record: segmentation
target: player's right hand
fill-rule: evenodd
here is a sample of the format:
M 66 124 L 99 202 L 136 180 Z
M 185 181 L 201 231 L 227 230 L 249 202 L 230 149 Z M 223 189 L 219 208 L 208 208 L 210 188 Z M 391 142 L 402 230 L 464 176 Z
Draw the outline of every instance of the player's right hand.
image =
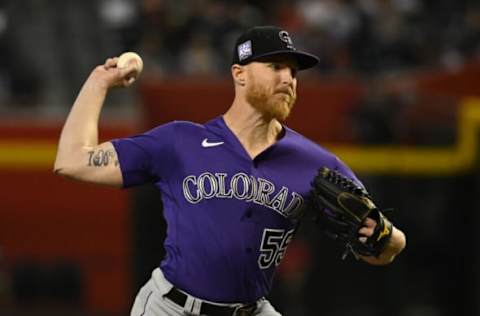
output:
M 90 75 L 89 80 L 92 80 L 103 88 L 108 89 L 114 87 L 127 87 L 131 85 L 136 79 L 130 75 L 135 71 L 135 64 L 130 64 L 123 68 L 117 68 L 118 57 L 113 58 L 108 58 L 103 65 L 100 65 L 95 68 Z

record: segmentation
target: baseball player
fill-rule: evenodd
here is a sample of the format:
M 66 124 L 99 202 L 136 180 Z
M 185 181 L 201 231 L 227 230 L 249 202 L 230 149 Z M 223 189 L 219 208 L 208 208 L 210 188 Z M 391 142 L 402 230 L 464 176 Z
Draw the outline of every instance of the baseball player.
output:
M 117 58 L 107 59 L 104 65 L 96 67 L 84 84 L 68 116 L 61 135 L 54 169 L 57 174 L 83 181 L 125 188 L 151 182 L 161 193 L 167 225 L 167 234 L 165 242 L 166 257 L 137 295 L 131 312 L 131 316 L 222 315 L 252 315 L 269 316 L 280 315 L 265 298 L 271 287 L 274 271 L 280 263 L 293 236 L 310 189 L 310 181 L 320 166 L 325 166 L 359 182 L 352 171 L 333 154 L 282 124 L 291 111 L 296 99 L 297 71 L 313 67 L 318 61 L 316 56 L 296 50 L 288 32 L 280 28 L 268 26 L 249 29 L 236 40 L 231 71 L 235 92 L 234 100 L 226 113 L 204 124 L 176 121 L 158 127 L 139 135 L 98 144 L 98 118 L 108 90 L 115 86 L 129 86 L 132 81 L 127 78 L 133 67 L 116 68 Z M 394 226 L 391 238 L 381 255 L 361 258 L 372 264 L 387 264 L 405 247 L 405 235 Z M 359 232 L 364 240 L 371 235 L 376 224 L 374 220 L 368 218 Z

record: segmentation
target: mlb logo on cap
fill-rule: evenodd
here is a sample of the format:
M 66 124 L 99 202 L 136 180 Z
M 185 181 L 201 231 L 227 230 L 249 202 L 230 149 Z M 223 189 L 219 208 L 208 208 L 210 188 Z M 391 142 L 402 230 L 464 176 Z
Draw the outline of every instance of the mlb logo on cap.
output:
M 238 46 L 238 57 L 240 61 L 241 61 L 251 56 L 252 54 L 252 48 L 251 41 L 249 40 L 239 45 Z

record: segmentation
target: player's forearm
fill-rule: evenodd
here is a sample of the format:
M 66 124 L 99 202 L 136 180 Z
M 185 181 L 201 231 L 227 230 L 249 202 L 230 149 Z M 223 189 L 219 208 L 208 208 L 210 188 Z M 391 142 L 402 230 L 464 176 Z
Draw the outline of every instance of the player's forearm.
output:
M 368 257 L 362 256 L 362 260 L 368 263 L 375 265 L 385 265 L 391 263 L 398 254 L 405 248 L 406 244 L 406 239 L 405 235 L 402 231 L 395 227 L 393 227 L 392 235 L 390 240 L 385 247 L 382 253 L 377 257 Z
M 71 167 L 76 163 L 79 152 L 88 150 L 88 148 L 98 145 L 98 125 L 100 114 L 107 92 L 108 88 L 100 84 L 93 80 L 89 79 L 85 83 L 76 99 L 64 125 L 60 138 L 54 167 L 55 173 L 62 169 Z

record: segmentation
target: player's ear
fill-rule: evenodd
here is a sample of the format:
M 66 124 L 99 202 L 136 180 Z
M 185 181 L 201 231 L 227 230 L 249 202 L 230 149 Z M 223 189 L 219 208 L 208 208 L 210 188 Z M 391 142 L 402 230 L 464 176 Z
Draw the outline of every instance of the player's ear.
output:
M 236 85 L 237 84 L 243 87 L 245 84 L 245 80 L 246 74 L 244 66 L 238 65 L 239 64 L 235 64 L 231 66 L 231 69 L 232 77 Z

